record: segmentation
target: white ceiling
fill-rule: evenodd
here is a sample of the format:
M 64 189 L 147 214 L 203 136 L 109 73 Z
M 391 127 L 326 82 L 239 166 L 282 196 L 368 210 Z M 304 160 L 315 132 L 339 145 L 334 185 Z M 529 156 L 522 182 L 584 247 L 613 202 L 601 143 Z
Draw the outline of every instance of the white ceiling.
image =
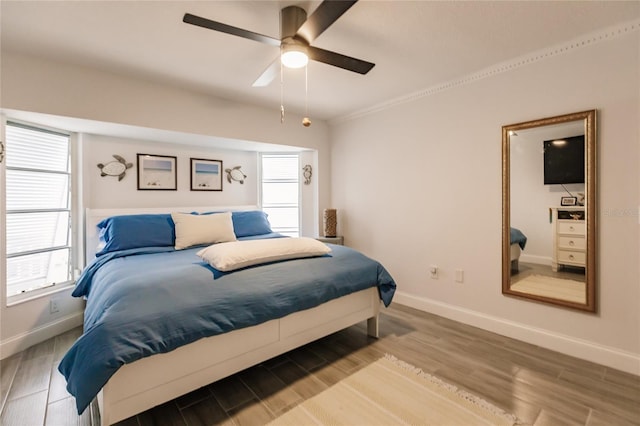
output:
M 361 0 L 314 41 L 312 45 L 376 63 L 373 70 L 364 76 L 313 61 L 309 67 L 309 116 L 316 119 L 333 119 L 400 97 L 464 77 L 496 64 L 622 23 L 640 18 L 640 1 L 436 1 L 383 1 Z M 0 5 L 2 49 L 32 54 L 172 84 L 243 102 L 278 108 L 280 103 L 280 86 L 277 80 L 265 88 L 253 88 L 251 84 L 278 54 L 278 48 L 183 23 L 182 16 L 187 12 L 248 30 L 279 38 L 279 9 L 294 3 L 312 13 L 320 1 L 1 1 Z M 287 70 L 284 77 L 285 108 L 304 114 L 304 70 Z

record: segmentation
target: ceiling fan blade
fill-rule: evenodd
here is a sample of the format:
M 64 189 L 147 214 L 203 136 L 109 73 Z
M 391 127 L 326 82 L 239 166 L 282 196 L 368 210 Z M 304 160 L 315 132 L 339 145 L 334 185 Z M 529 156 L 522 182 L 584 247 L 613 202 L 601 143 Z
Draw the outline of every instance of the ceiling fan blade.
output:
M 246 30 L 211 20 L 187 13 L 183 16 L 183 22 L 209 29 L 237 36 L 275 46 L 280 46 L 281 42 L 280 40 L 275 38 Z
M 280 70 L 281 63 L 280 60 L 279 54 L 275 59 L 263 72 L 254 82 L 251 87 L 264 87 L 269 85 L 275 78 Z
M 310 59 L 338 67 L 361 74 L 367 74 L 376 64 L 369 62 L 344 55 L 334 52 L 311 46 L 307 47 L 307 53 Z
M 309 44 L 314 40 L 330 26 L 352 6 L 358 1 L 356 0 L 341 1 L 329 0 L 324 0 L 302 25 L 298 30 L 296 34 L 297 36 L 302 38 Z

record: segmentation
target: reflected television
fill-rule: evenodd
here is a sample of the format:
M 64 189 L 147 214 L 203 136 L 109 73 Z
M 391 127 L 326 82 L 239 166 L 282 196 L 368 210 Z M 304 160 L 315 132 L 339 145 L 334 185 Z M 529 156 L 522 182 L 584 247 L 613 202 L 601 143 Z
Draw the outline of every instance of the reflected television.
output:
M 580 135 L 560 139 L 548 140 L 543 142 L 544 161 L 544 185 L 557 184 L 577 184 L 585 182 L 585 139 L 584 135 Z

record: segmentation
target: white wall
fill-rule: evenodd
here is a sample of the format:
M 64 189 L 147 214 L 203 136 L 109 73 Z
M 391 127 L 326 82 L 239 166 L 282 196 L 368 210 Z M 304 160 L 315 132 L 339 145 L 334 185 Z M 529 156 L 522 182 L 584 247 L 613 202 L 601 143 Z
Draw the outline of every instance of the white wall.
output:
M 84 135 L 84 169 L 85 190 L 84 199 L 86 208 L 120 208 L 225 205 L 258 205 L 257 190 L 257 153 L 249 151 L 238 151 L 206 148 L 128 139 L 96 135 Z M 177 156 L 177 191 L 137 190 L 137 168 L 136 161 L 137 153 L 173 156 Z M 223 161 L 223 168 L 231 168 L 239 165 L 247 177 L 243 185 L 236 182 L 228 183 L 223 172 L 223 191 L 190 191 L 190 158 L 200 158 Z M 133 168 L 129 169 L 122 181 L 110 176 L 101 177 L 97 164 L 114 161 L 112 154 L 118 154 L 133 164 Z
M 112 208 L 194 206 L 222 206 L 259 205 L 258 184 L 258 153 L 254 151 L 237 150 L 203 146 L 166 143 L 127 138 L 84 134 L 83 138 L 84 152 L 84 208 Z M 138 153 L 177 156 L 177 191 L 137 191 L 136 160 Z M 223 173 L 223 192 L 190 191 L 190 158 L 201 158 L 223 161 L 223 169 L 240 166 L 247 177 L 242 185 L 237 182 L 229 183 Z M 318 205 L 317 151 L 299 151 L 301 167 L 309 163 L 312 167 L 313 173 L 310 185 L 301 186 L 301 204 L 303 208 L 301 214 L 301 234 L 305 236 L 319 236 Z M 134 165 L 126 174 L 121 182 L 115 177 L 102 177 L 97 164 L 113 161 L 113 153 L 122 156 Z
M 100 136 L 95 134 L 83 134 L 80 138 L 84 154 L 83 206 L 92 208 L 195 205 L 211 200 L 224 205 L 257 204 L 255 154 L 234 151 L 234 141 L 257 142 L 303 148 L 304 163 L 314 163 L 313 185 L 302 189 L 303 202 L 315 201 L 316 211 L 305 212 L 303 234 L 316 236 L 320 225 L 318 212 L 330 205 L 330 159 L 327 123 L 317 120 L 308 129 L 299 124 L 302 118 L 289 113 L 285 124 L 280 123 L 279 108 L 264 109 L 156 83 L 10 52 L 3 51 L 1 65 L 0 107 L 5 111 L 14 111 L 83 119 L 147 129 L 152 129 L 229 140 L 228 149 L 188 146 Z M 60 293 L 35 299 L 9 307 L 0 302 L 0 359 L 82 323 L 83 301 L 70 297 L 70 289 Z M 130 174 L 120 183 L 117 179 L 98 177 L 96 163 L 109 161 L 112 154 L 120 154 L 133 163 L 139 148 L 145 148 L 153 154 L 177 155 L 179 163 L 178 191 L 136 191 L 135 174 Z M 215 159 L 219 153 L 226 165 L 246 165 L 249 178 L 245 185 L 224 183 L 224 192 L 204 195 L 188 191 L 188 161 L 191 154 Z M 49 302 L 53 297 L 58 301 L 60 312 L 49 314 Z M 3 272 L 0 287 L 5 288 Z
M 351 245 L 382 262 L 399 284 L 396 301 L 588 359 L 640 374 L 640 352 L 639 195 L 639 37 L 636 31 L 581 45 L 513 67 L 506 65 L 501 69 L 407 102 L 394 104 L 332 125 L 332 205 L 340 210 L 339 228 Z M 596 315 L 501 295 L 501 126 L 594 108 L 598 109 L 598 251 L 597 279 L 598 311 Z M 439 280 L 429 279 L 428 265 L 440 266 Z M 465 270 L 464 284 L 454 282 L 456 268 Z
M 314 120 L 313 125 L 307 128 L 300 125 L 302 117 L 290 113 L 284 124 L 280 123 L 280 114 L 277 105 L 272 109 L 261 108 L 161 84 L 63 63 L 2 51 L 0 88 L 2 108 L 99 121 L 167 131 L 229 139 L 229 149 L 234 149 L 234 141 L 249 141 L 297 147 L 317 151 L 317 165 L 314 169 L 314 180 L 318 187 L 318 211 L 329 207 L 330 191 L 330 162 L 328 125 L 320 120 Z
M 400 285 L 396 300 L 519 338 L 636 372 L 640 350 L 640 284 L 638 210 L 640 196 L 638 134 L 639 106 L 638 34 L 633 32 L 616 39 L 608 39 L 503 72 L 476 79 L 391 108 L 332 126 L 330 153 L 328 125 L 317 121 L 309 129 L 301 127 L 296 117 L 281 125 L 276 112 L 140 80 L 2 51 L 1 107 L 174 131 L 303 147 L 319 151 L 313 174 L 318 186 L 318 211 L 330 207 L 338 208 L 338 229 L 348 243 L 383 262 Z M 594 315 L 505 297 L 500 294 L 501 200 L 500 130 L 502 125 L 592 108 L 599 109 L 599 218 L 598 313 Z M 59 316 L 48 315 L 48 297 L 7 309 L 1 305 L 0 354 L 68 325 L 77 320 L 78 307 L 63 304 Z M 442 268 L 439 280 L 429 280 L 427 270 L 431 263 Z M 452 272 L 458 268 L 465 269 L 465 283 L 455 285 Z M 65 295 L 58 295 L 71 304 L 79 302 Z

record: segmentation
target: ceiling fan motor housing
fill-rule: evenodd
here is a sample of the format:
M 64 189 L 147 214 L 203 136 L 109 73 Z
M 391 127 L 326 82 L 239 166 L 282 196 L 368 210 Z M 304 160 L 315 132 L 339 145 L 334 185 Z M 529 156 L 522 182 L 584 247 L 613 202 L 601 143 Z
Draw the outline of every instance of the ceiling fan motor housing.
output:
M 280 21 L 281 29 L 281 40 L 292 39 L 298 30 L 307 19 L 307 14 L 305 10 L 297 6 L 289 6 L 281 9 L 281 17 Z

